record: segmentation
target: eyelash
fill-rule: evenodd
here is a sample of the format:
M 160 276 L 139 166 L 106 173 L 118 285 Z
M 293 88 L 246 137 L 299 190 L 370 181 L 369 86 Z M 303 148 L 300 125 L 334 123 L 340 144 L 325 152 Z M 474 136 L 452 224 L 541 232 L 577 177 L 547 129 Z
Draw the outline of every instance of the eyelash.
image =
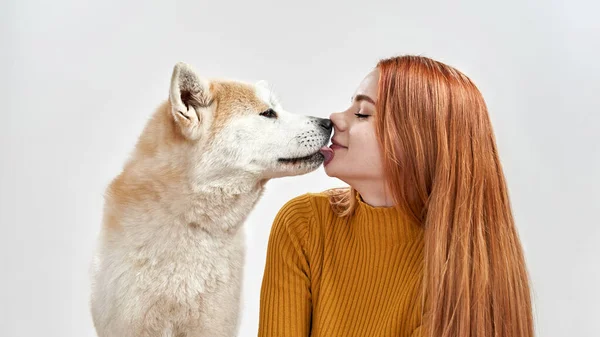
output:
M 371 116 L 369 115 L 362 114 L 356 113 L 355 112 L 355 116 L 356 116 L 360 119 L 366 119 Z

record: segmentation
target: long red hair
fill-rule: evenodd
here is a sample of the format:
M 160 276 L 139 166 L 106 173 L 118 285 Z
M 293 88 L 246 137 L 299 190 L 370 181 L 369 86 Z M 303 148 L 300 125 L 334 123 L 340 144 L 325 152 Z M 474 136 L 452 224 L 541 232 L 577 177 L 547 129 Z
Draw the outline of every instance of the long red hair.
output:
M 514 222 L 506 184 L 492 127 L 485 102 L 479 90 L 469 78 L 453 67 L 425 57 L 408 55 L 380 60 L 377 66 L 380 73 L 376 111 L 376 131 L 383 154 L 383 163 L 387 183 L 397 206 L 413 221 L 424 227 L 425 236 L 424 277 L 425 304 L 424 327 L 428 336 L 528 337 L 534 335 L 532 308 L 529 280 L 521 244 Z M 330 190 L 332 206 L 342 215 L 352 215 L 356 202 L 353 189 Z

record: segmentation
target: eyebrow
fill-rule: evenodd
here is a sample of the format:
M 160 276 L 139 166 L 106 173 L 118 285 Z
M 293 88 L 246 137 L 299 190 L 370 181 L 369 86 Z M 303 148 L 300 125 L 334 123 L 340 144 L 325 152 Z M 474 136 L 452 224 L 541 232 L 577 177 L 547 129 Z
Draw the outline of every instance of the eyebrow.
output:
M 352 101 L 358 102 L 363 101 L 363 100 L 372 103 L 370 104 L 376 105 L 375 101 L 370 97 L 366 95 L 362 94 L 359 94 L 352 97 Z

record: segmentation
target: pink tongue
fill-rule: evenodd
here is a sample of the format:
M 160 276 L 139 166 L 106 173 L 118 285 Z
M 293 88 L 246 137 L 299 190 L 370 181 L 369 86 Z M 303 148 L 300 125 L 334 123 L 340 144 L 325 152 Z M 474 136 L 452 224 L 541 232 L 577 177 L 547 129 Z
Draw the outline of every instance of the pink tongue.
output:
M 334 155 L 334 151 L 330 148 L 326 146 L 323 146 L 320 150 L 320 152 L 324 155 L 325 159 L 325 164 L 326 164 L 332 159 Z

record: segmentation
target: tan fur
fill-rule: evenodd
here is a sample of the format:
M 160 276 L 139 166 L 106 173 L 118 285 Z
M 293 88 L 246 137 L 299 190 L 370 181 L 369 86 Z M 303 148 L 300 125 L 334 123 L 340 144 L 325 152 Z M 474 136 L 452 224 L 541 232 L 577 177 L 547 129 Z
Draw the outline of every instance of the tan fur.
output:
M 171 106 L 170 102 L 166 101 L 160 106 L 147 125 L 145 130 L 139 138 L 134 151 L 145 157 L 151 157 L 157 153 L 161 145 L 166 145 L 173 146 L 185 142 L 185 138 L 179 131 L 175 121 L 169 113 Z
M 232 82 L 222 82 L 213 84 L 212 88 L 219 98 L 217 104 L 213 130 L 212 131 L 213 134 L 219 132 L 227 123 L 230 119 L 248 112 L 249 111 L 265 111 L 270 107 L 261 100 L 257 98 L 253 88 L 247 84 Z

